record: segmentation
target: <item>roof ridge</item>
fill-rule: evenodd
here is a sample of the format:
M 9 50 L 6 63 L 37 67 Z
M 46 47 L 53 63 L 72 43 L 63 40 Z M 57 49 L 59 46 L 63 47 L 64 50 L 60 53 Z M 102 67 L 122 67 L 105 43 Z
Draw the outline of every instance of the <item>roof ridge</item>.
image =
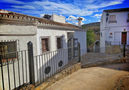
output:
M 28 15 L 23 14 L 10 11 L 6 10 L 3 11 L 8 11 L 8 13 L 0 13 L 1 14 L 5 15 L 3 14 L 8 15 L 13 15 L 24 16 L 36 19 L 39 23 L 40 22 L 47 24 L 57 25 L 71 27 L 80 29 L 79 28 L 79 27 L 75 25 L 68 23 L 54 22 L 56 21 L 49 20 L 42 18 Z M 2 10 L 1 8 L 0 10 Z

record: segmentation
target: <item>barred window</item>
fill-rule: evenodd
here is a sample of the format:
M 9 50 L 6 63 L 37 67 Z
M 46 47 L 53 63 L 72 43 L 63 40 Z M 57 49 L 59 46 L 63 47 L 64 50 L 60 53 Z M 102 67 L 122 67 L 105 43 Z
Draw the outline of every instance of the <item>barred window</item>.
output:
M 16 49 L 17 45 L 16 47 L 16 41 L 11 41 L 13 42 L 0 42 L 0 55 L 2 55 L 2 59 L 9 59 L 16 58 L 16 54 L 17 48 Z
M 63 48 L 62 37 L 57 37 L 57 49 L 59 49 Z

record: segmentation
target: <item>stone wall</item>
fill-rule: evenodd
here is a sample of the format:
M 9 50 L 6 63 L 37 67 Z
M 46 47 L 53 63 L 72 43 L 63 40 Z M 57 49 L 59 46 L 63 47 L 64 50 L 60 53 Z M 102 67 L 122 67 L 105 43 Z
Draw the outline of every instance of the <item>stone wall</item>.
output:
M 114 46 L 107 46 L 106 48 L 106 52 L 104 53 L 111 54 L 115 54 L 122 53 L 122 51 L 121 47 L 117 45 L 112 45 Z

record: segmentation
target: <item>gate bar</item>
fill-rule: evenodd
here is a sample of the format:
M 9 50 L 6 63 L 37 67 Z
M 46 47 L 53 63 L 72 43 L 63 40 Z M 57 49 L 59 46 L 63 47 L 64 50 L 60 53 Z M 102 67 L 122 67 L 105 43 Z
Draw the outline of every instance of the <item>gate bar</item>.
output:
M 2 59 L 2 55 L 0 55 L 0 59 L 1 69 L 2 78 L 2 82 L 3 90 L 5 90 L 4 84 L 4 80 L 3 69 Z

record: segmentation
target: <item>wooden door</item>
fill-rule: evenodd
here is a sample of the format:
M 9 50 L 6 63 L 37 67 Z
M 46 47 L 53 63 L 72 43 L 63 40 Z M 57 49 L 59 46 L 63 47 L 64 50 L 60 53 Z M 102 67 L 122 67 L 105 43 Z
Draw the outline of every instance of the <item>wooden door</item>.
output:
M 127 32 L 122 32 L 122 44 L 126 44 L 127 40 Z

